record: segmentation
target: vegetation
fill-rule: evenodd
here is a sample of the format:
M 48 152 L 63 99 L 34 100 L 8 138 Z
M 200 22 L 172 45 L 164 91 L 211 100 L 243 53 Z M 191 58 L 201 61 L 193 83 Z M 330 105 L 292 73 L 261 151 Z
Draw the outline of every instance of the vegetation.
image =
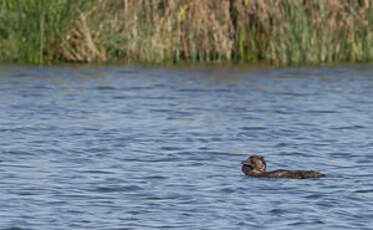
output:
M 11 61 L 25 63 L 49 63 L 57 61 L 62 58 L 59 45 L 63 39 L 62 38 L 68 31 L 68 26 L 73 17 L 72 3 L 75 1 L 69 0 L 56 0 L 52 1 L 46 0 L 2 0 L 0 3 L 0 60 L 5 61 Z
M 128 63 L 175 63 L 186 62 L 190 63 L 257 62 L 262 61 L 280 65 L 290 65 L 347 62 L 367 62 L 373 60 L 373 0 L 222 0 L 218 1 L 200 0 L 91 0 L 84 1 L 64 0 L 0 0 L 0 61 L 35 64 L 66 62 L 99 63 L 115 62 Z

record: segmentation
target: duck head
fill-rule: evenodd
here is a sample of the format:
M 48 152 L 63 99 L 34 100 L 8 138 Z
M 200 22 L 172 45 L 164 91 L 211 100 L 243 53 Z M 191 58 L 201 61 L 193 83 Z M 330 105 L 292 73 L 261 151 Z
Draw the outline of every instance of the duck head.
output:
M 248 167 L 252 170 L 254 170 L 258 172 L 265 172 L 266 170 L 266 162 L 263 156 L 257 155 L 252 155 L 248 157 L 248 159 L 241 162 L 243 166 L 244 167 Z

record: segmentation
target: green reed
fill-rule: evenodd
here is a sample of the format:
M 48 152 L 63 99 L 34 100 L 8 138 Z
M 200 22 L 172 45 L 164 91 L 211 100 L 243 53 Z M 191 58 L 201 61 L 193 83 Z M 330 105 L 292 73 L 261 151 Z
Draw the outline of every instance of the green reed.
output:
M 59 62 L 64 58 L 61 51 L 60 46 L 63 36 L 70 30 L 75 11 L 74 7 L 78 6 L 83 8 L 83 4 L 79 4 L 72 0 L 3 0 L 0 4 L 0 60 L 22 63 L 29 63 L 38 64 Z
M 3 0 L 0 4 L 0 60 L 8 60 L 27 63 L 53 63 L 61 61 L 91 63 L 119 62 L 124 63 L 215 63 L 236 62 L 249 63 L 262 61 L 279 65 L 292 65 L 349 62 L 365 62 L 373 60 L 373 4 L 371 0 L 311 0 L 307 1 L 291 0 L 226 0 L 218 1 L 196 0 L 94 0 L 84 1 L 62 0 Z

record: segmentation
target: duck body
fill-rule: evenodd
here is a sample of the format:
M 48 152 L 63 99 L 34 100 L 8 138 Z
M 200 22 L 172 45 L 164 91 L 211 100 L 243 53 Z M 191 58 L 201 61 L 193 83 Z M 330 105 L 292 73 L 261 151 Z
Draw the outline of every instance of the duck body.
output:
M 246 175 L 250 177 L 254 177 L 277 178 L 288 178 L 299 179 L 314 178 L 323 177 L 326 175 L 312 170 L 311 171 L 301 170 L 287 170 L 281 169 L 273 171 L 267 172 L 266 169 L 266 162 L 262 156 L 256 155 L 252 155 L 246 160 L 242 162 L 242 172 Z

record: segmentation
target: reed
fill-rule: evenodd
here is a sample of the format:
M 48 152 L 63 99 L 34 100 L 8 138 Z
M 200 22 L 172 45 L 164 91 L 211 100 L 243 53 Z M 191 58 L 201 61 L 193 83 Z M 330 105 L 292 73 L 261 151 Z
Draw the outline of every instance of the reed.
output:
M 78 4 L 79 1 L 67 0 L 3 0 L 0 4 L 0 59 L 4 61 L 11 61 L 21 63 L 30 63 L 34 64 L 51 63 L 55 63 L 60 61 L 64 58 L 59 45 L 62 41 L 62 37 L 69 31 L 71 23 L 74 18 L 74 7 L 79 7 L 84 8 L 82 3 Z
M 102 62 L 112 61 L 150 63 L 176 63 L 181 61 L 196 62 L 217 62 L 230 60 L 233 46 L 233 28 L 230 23 L 229 6 L 229 1 L 197 1 L 187 0 L 175 1 L 141 0 L 135 1 L 125 0 L 123 1 L 99 1 L 89 12 L 81 12 L 75 27 L 68 35 L 63 44 L 65 55 L 70 61 L 87 62 L 95 61 Z
M 255 62 L 263 61 L 279 65 L 291 65 L 348 62 L 365 62 L 373 60 L 373 4 L 371 0 L 330 0 L 326 1 L 314 0 L 305 1 L 297 0 L 224 0 L 219 1 L 201 0 L 99 0 L 82 1 L 62 0 L 23 0 L 21 5 L 18 0 L 12 1 L 8 0 L 0 5 L 0 58 L 9 57 L 16 61 L 36 63 L 51 63 L 62 60 L 70 62 L 97 63 L 119 62 L 124 63 L 175 63 L 186 62 L 190 63 Z M 7 28 L 7 24 L 12 24 L 13 32 Z M 10 52 L 2 47 L 12 47 Z M 55 16 L 60 20 L 54 21 Z

